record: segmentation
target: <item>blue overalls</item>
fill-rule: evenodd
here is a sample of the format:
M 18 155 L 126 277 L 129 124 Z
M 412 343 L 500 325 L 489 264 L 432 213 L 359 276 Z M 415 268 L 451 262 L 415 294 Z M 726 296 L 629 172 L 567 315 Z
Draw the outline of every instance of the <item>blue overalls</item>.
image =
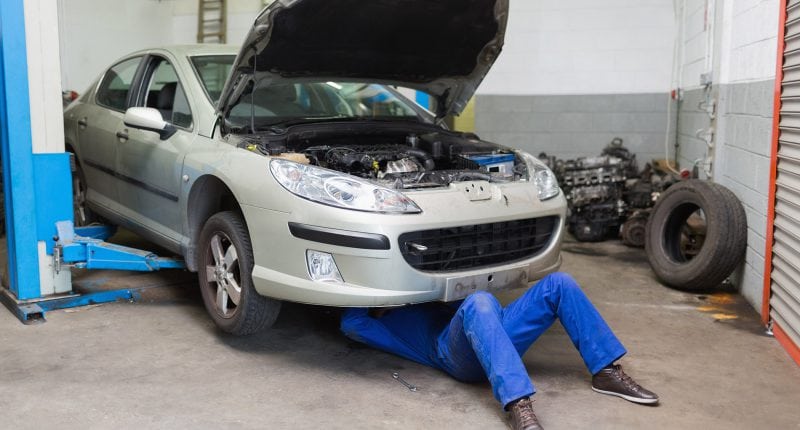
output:
M 486 292 L 477 292 L 467 297 L 457 309 L 441 303 L 414 305 L 391 310 L 378 319 L 368 316 L 368 309 L 350 308 L 342 315 L 341 330 L 350 338 L 371 346 L 444 371 L 460 381 L 471 382 L 489 379 L 495 397 L 504 407 L 512 401 L 535 394 L 535 389 L 520 357 L 558 317 L 592 375 L 625 355 L 626 350 L 571 276 L 561 273 L 554 273 L 542 279 L 511 304 L 503 308 L 494 296 Z

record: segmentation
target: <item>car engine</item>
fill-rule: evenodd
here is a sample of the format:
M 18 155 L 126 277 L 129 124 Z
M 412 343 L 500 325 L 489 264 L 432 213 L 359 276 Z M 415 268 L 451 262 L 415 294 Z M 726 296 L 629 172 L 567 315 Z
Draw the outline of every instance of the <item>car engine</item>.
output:
M 544 153 L 538 157 L 552 168 L 557 177 L 568 202 L 568 229 L 578 241 L 600 241 L 620 233 L 625 244 L 639 247 L 644 246 L 644 230 L 650 210 L 659 194 L 678 179 L 673 176 L 654 168 L 648 163 L 642 171 L 638 170 L 636 157 L 624 147 L 622 139 L 616 137 L 602 152 L 601 156 L 580 158 L 569 160 L 559 160 Z
M 477 139 L 474 135 L 450 132 L 437 132 L 421 134 L 409 133 L 376 132 L 360 134 L 351 132 L 346 136 L 332 132 L 316 134 L 311 138 L 303 139 L 299 135 L 291 136 L 282 142 L 270 142 L 258 145 L 261 150 L 277 157 L 290 158 L 294 161 L 303 162 L 367 179 L 387 187 L 402 190 L 442 187 L 454 182 L 476 180 L 495 182 L 507 182 L 517 180 L 527 176 L 527 166 L 511 149 Z M 242 145 L 249 145 L 253 142 L 247 139 Z

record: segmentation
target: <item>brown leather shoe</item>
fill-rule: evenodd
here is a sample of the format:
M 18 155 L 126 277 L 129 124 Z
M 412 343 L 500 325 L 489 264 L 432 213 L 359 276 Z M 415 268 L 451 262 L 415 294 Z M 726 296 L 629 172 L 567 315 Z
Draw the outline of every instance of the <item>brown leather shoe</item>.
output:
M 533 410 L 532 404 L 533 404 L 532 400 L 526 397 L 515 402 L 510 405 L 509 410 L 511 417 L 512 430 L 543 430 Z
M 597 392 L 620 397 L 631 402 L 642 404 L 657 404 L 660 398 L 654 393 L 644 388 L 635 382 L 631 377 L 624 373 L 620 365 L 613 365 L 605 368 L 600 371 L 592 377 L 592 389 Z

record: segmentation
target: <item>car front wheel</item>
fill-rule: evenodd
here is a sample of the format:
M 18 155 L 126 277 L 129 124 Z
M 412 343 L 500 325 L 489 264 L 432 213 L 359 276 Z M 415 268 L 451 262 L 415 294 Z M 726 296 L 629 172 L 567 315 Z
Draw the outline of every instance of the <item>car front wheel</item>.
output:
M 241 216 L 234 212 L 221 212 L 213 216 L 205 223 L 200 236 L 198 251 L 198 273 L 202 297 L 207 310 L 218 327 L 224 331 L 236 335 L 245 335 L 255 333 L 272 325 L 278 316 L 281 305 L 279 301 L 259 295 L 254 289 L 251 275 L 254 263 L 249 234 Z

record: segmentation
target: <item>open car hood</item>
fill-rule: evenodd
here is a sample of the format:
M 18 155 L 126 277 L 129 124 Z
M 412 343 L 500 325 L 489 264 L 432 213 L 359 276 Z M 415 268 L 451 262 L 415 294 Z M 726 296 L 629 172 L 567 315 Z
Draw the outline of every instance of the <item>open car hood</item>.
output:
M 461 112 L 501 52 L 507 22 L 508 0 L 276 0 L 262 10 L 256 19 L 238 55 L 219 102 L 218 111 L 224 115 L 248 89 L 254 80 L 258 85 L 300 79 L 351 82 L 379 83 L 417 89 L 432 95 L 437 100 L 435 112 L 438 118 Z

